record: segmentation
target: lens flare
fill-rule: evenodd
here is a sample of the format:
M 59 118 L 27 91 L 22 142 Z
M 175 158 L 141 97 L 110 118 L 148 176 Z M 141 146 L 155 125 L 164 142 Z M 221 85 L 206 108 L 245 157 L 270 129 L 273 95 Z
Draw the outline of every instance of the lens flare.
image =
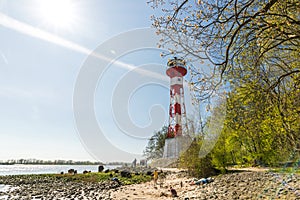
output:
M 43 23 L 47 25 L 52 26 L 56 28 L 71 28 L 73 24 L 75 24 L 78 13 L 76 7 L 77 7 L 74 1 L 70 0 L 45 0 L 41 1 L 38 1 L 38 14 L 42 19 Z

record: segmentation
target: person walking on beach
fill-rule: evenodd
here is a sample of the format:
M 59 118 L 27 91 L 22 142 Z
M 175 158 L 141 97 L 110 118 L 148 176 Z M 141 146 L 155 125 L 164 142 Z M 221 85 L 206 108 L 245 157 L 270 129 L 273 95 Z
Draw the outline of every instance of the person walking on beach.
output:
M 158 176 L 158 172 L 156 169 L 153 173 L 154 184 L 156 185 L 157 184 Z

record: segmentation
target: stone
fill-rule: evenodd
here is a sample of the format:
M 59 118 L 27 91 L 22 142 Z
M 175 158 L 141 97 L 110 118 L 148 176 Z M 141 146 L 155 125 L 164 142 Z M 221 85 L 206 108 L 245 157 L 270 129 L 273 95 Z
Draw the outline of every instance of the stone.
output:
M 103 172 L 104 168 L 104 167 L 105 166 L 101 165 L 99 166 L 98 167 L 98 172 Z
M 130 172 L 128 171 L 121 171 L 121 177 L 131 178 L 132 176 Z

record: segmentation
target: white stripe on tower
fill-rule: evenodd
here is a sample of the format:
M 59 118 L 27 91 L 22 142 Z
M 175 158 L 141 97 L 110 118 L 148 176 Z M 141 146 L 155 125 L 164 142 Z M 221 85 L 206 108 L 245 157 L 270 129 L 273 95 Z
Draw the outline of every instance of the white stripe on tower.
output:
M 169 121 L 168 138 L 174 137 L 182 135 L 182 115 L 185 112 L 183 106 L 184 106 L 183 89 L 183 76 L 185 76 L 187 72 L 184 60 L 175 58 L 168 62 L 168 68 L 166 72 L 167 74 L 170 78 L 170 96 Z

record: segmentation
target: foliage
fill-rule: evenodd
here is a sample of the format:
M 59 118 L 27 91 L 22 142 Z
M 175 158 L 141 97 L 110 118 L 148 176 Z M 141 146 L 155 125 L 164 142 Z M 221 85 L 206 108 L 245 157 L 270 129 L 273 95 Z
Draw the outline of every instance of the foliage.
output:
M 225 88 L 227 99 L 227 113 L 223 129 L 218 141 L 210 155 L 212 165 L 219 168 L 224 169 L 229 165 L 239 164 L 244 165 L 275 165 L 279 162 L 294 161 L 299 160 L 300 138 L 300 54 L 300 2 L 296 0 L 218 0 L 213 1 L 209 0 L 190 1 L 186 0 L 176 1 L 152 0 L 149 2 L 153 7 L 162 9 L 162 16 L 152 16 L 153 24 L 161 38 L 159 46 L 169 48 L 169 54 L 183 57 L 197 63 L 196 67 L 191 66 L 189 70 L 191 74 L 191 81 L 190 85 L 195 92 L 197 100 L 211 99 L 213 95 L 220 94 L 216 92 L 220 87 Z M 185 165 L 196 170 L 202 167 L 197 152 L 199 148 L 199 141 L 182 160 Z
M 166 135 L 167 137 L 168 128 L 167 126 L 163 126 L 162 129 L 154 133 L 154 134 L 149 140 L 145 150 L 144 151 L 144 156 L 145 156 L 147 160 L 157 159 L 158 158 L 162 158 L 163 156 L 164 147 L 165 143 Z
M 299 132 L 300 128 L 298 111 L 295 107 L 294 101 L 290 101 L 291 97 L 295 98 L 295 92 L 291 89 L 287 90 L 286 93 L 281 95 L 280 101 L 285 100 L 284 104 L 277 102 L 279 98 L 275 99 L 273 92 L 267 92 L 263 89 L 261 84 L 250 82 L 238 88 L 234 88 L 228 95 L 227 108 L 227 113 L 224 125 L 225 125 L 219 140 L 214 148 L 213 155 L 213 163 L 219 167 L 223 168 L 231 164 L 250 165 L 264 165 L 273 166 L 280 162 L 283 162 L 300 159 L 294 154 L 299 144 Z M 283 106 L 286 111 L 283 111 Z
M 199 140 L 195 139 L 190 146 L 191 147 L 181 154 L 179 161 L 179 167 L 188 169 L 189 175 L 196 177 L 208 177 L 212 175 L 215 175 L 216 173 L 215 169 L 212 164 L 211 154 L 209 154 L 204 157 L 200 157 L 199 154 L 200 149 L 202 144 L 202 140 Z
M 45 165 L 103 165 L 103 163 L 101 162 L 82 161 L 64 160 L 53 160 L 55 161 L 47 160 L 29 159 L 9 159 L 11 160 L 4 161 L 0 161 L 0 166 L 1 164 L 6 165 L 20 164 L 24 164 Z
M 226 81 L 232 77 L 227 77 L 228 72 L 240 76 L 235 71 L 241 69 L 247 72 L 252 71 L 263 66 L 267 69 L 264 73 L 272 73 L 273 77 L 267 76 L 270 86 L 275 86 L 287 78 L 300 73 L 299 67 L 300 19 L 299 15 L 300 7 L 300 2 L 296 0 L 246 0 L 217 0 L 213 1 L 209 0 L 189 1 L 188 0 L 176 1 L 153 0 L 149 2 L 155 7 L 161 7 L 163 12 L 163 16 L 152 16 L 153 24 L 161 38 L 159 46 L 169 47 L 170 54 L 173 54 L 199 61 L 203 64 L 203 60 L 213 64 L 213 69 L 210 74 L 204 74 L 202 69 L 192 67 L 190 71 L 195 78 L 193 81 L 193 88 L 200 93 L 198 98 L 206 98 L 212 94 L 210 91 L 215 90 L 221 80 Z M 244 69 L 244 56 L 252 56 L 253 59 L 252 66 Z M 160 6 L 160 3 L 166 3 Z M 271 72 L 267 71 L 271 68 Z

